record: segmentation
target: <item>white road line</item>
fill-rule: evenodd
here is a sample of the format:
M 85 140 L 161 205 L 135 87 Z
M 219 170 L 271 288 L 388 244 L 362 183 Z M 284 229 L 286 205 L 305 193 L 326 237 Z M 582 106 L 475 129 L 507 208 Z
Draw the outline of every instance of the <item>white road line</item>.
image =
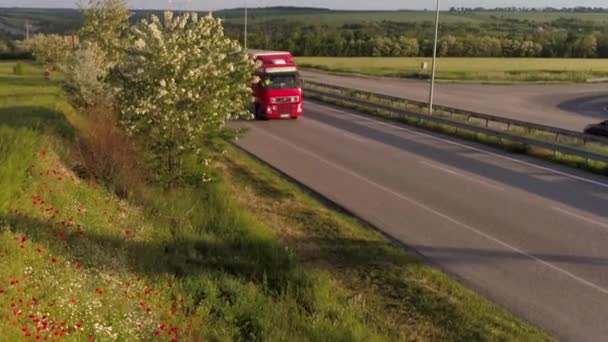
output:
M 503 191 L 505 190 L 504 187 L 488 182 L 482 179 L 465 174 L 440 165 L 423 160 L 419 163 L 443 172 L 464 178 L 470 181 L 478 183 L 492 188 L 496 190 Z
M 349 116 L 358 118 L 362 118 L 367 121 L 376 123 L 395 129 L 412 133 L 417 135 L 426 137 L 471 150 L 494 156 L 499 158 L 528 166 L 552 173 L 557 174 L 573 179 L 598 186 L 608 189 L 608 184 L 560 171 L 553 169 L 506 156 L 464 144 L 438 137 L 433 135 L 420 132 L 400 126 L 365 117 L 364 115 L 358 115 L 339 110 L 333 109 L 336 112 Z
M 590 218 L 574 213 L 562 208 L 557 207 L 553 207 L 554 210 L 560 212 L 564 214 L 578 219 L 593 225 L 595 225 L 605 229 L 608 230 L 608 224 L 598 221 L 594 219 Z
M 459 226 L 515 252 L 541 264 L 607 296 L 608 290 L 555 265 L 554 265 L 524 251 L 486 233 L 476 228 L 451 217 L 436 210 L 424 204 L 384 186 L 373 181 L 355 172 L 330 161 L 310 151 L 296 145 L 260 127 L 257 127 L 258 130 L 262 131 L 268 136 L 295 150 L 314 158 L 334 168 L 352 176 L 415 206 Z

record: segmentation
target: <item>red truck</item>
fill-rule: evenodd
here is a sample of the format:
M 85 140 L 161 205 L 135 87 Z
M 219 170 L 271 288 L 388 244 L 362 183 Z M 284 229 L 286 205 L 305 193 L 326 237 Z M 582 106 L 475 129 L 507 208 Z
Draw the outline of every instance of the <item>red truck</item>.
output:
M 255 98 L 253 109 L 256 119 L 296 119 L 302 115 L 303 111 L 303 95 L 301 82 L 297 65 L 295 64 L 291 53 L 287 52 L 259 51 L 253 50 L 249 52 L 252 57 L 258 64 L 256 75 L 259 81 L 253 85 L 253 90 Z

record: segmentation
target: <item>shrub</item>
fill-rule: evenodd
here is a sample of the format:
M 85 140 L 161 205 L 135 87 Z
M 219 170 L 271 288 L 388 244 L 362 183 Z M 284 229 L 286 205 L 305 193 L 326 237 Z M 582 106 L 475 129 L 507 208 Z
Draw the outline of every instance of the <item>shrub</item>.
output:
M 72 103 L 76 106 L 84 109 L 100 104 L 111 102 L 112 97 L 110 88 L 105 79 L 110 69 L 110 65 L 103 50 L 93 43 L 85 43 L 76 50 L 68 60 L 67 64 L 64 68 L 65 79 L 64 88 Z
M 251 84 L 255 65 L 238 42 L 225 37 L 221 21 L 209 15 L 201 18 L 196 14 L 186 14 L 174 18 L 172 12 L 165 12 L 164 21 L 153 15 L 150 21 L 144 20 L 132 28 L 132 42 L 124 59 L 118 66 L 113 78 L 118 90 L 116 97 L 121 109 L 121 121 L 128 132 L 137 138 L 151 153 L 151 166 L 158 180 L 168 185 L 183 180 L 185 167 L 194 155 L 200 164 L 199 169 L 204 168 L 203 164 L 213 153 L 213 141 L 227 131 L 226 121 L 235 118 L 249 117 L 248 106 L 251 101 Z
M 24 73 L 24 67 L 22 63 L 18 63 L 13 66 L 13 74 L 16 75 L 23 75 Z
M 98 103 L 93 107 L 89 107 L 86 113 L 89 127 L 78 139 L 78 146 L 81 158 L 84 164 L 84 171 L 90 177 L 95 178 L 113 190 L 118 196 L 126 198 L 140 190 L 145 183 L 145 176 L 142 153 L 118 125 L 118 116 L 112 106 L 107 104 Z

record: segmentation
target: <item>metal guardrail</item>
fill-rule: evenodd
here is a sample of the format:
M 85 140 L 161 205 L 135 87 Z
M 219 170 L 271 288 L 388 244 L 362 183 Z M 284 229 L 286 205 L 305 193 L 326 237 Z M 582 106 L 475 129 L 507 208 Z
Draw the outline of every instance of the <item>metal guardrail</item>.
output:
M 467 116 L 467 121 L 472 118 L 478 120 L 484 121 L 487 128 L 491 122 L 507 125 L 507 130 L 513 127 L 520 127 L 529 130 L 533 130 L 540 133 L 549 134 L 553 135 L 556 142 L 562 137 L 580 141 L 583 146 L 589 143 L 594 143 L 599 145 L 608 149 L 608 139 L 574 131 L 512 119 L 510 119 L 498 116 L 480 113 L 459 109 L 438 105 L 434 105 L 435 111 L 441 111 L 458 115 Z M 428 103 L 421 102 L 398 97 L 359 90 L 310 81 L 306 81 L 305 84 L 336 90 L 341 92 L 358 93 L 393 102 L 398 102 L 423 108 L 428 107 Z
M 608 155 L 579 148 L 519 135 L 503 131 L 499 131 L 488 127 L 473 125 L 463 121 L 445 118 L 438 116 L 417 113 L 381 104 L 371 102 L 351 96 L 328 93 L 316 89 L 305 88 L 306 92 L 315 95 L 349 103 L 393 113 L 399 116 L 448 126 L 515 142 L 546 149 L 564 154 L 578 156 L 586 159 L 608 163 Z M 493 116 L 483 114 L 479 119 L 485 119 L 506 123 L 527 128 L 527 123 L 521 121 L 498 118 L 495 120 Z M 326 85 L 318 83 L 313 83 L 319 87 L 324 87 L 338 89 L 344 91 L 352 91 L 352 89 Z M 375 97 L 377 94 L 355 90 L 358 92 L 365 93 Z M 389 97 L 399 101 L 405 101 L 404 99 L 393 97 Z M 379 96 L 386 98 L 383 94 Z M 532 125 L 543 127 L 542 125 Z M 311 84 L 314 82 L 305 82 Z M 576 135 L 582 135 L 575 132 Z

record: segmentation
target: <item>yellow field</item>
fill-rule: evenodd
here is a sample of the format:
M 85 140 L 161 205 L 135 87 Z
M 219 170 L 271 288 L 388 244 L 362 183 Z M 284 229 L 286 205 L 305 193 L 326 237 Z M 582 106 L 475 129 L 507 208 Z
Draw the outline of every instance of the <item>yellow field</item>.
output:
M 584 82 L 592 79 L 608 77 L 608 59 L 555 59 L 533 58 L 439 58 L 437 69 L 437 75 L 438 79 L 453 80 L 499 82 Z M 431 66 L 431 58 L 372 58 L 312 57 L 300 57 L 295 60 L 303 67 L 320 69 L 328 71 L 354 73 L 378 76 L 429 78 Z M 422 62 L 428 62 L 428 69 L 422 71 L 421 66 Z

